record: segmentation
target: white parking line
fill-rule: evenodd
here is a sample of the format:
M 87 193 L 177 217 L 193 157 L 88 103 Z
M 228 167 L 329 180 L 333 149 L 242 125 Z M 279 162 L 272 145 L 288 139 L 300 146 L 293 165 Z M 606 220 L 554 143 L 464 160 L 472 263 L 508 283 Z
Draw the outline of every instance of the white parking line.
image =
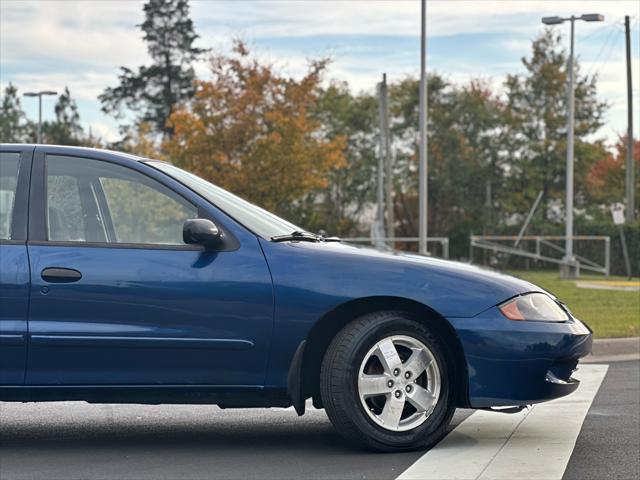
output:
M 456 480 L 524 479 L 561 480 L 587 413 L 607 371 L 608 365 L 581 365 L 575 376 L 582 381 L 576 392 L 566 397 L 550 402 L 535 405 L 531 409 L 513 415 L 483 411 L 476 412 L 460 424 L 435 447 L 429 451 L 398 477 L 398 480 Z

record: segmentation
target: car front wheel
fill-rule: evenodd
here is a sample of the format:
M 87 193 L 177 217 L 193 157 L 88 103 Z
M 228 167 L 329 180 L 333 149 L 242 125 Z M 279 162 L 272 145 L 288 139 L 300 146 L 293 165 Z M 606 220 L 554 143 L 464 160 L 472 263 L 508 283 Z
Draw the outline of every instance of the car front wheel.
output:
M 444 347 L 428 329 L 402 312 L 377 312 L 363 316 L 345 326 L 333 340 L 324 357 L 321 369 L 321 395 L 328 417 L 339 432 L 349 440 L 370 449 L 390 452 L 430 447 L 444 436 L 454 410 L 453 393 L 444 353 Z

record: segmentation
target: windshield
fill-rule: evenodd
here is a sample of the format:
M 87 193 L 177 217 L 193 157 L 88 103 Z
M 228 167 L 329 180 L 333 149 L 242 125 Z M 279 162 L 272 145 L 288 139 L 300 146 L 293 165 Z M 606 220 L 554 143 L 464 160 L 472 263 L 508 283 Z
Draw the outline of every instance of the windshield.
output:
M 223 189 L 208 182 L 193 174 L 167 163 L 155 161 L 149 161 L 148 164 L 172 177 L 206 199 L 252 232 L 266 239 L 270 239 L 275 236 L 290 234 L 301 229 L 295 225 Z

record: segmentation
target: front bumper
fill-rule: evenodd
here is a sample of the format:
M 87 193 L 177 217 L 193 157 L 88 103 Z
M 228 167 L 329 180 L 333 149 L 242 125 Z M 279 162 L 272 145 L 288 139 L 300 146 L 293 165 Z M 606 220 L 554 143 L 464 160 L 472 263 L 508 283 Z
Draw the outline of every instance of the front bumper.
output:
M 592 346 L 592 331 L 577 318 L 562 323 L 507 320 L 495 306 L 473 318 L 449 318 L 462 344 L 467 364 L 469 404 L 472 408 L 481 408 L 531 404 L 550 400 L 567 395 L 577 389 L 579 381 L 571 377 L 571 373 L 576 369 L 579 359 L 589 354 Z

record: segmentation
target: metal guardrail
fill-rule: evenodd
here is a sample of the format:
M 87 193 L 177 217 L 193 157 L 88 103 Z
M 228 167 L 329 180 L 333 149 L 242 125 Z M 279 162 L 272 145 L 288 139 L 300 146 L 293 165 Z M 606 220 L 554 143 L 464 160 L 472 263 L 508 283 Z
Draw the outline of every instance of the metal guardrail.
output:
M 554 257 L 543 255 L 542 250 L 543 246 L 564 255 L 565 249 L 554 243 L 554 241 L 564 241 L 567 237 L 554 235 L 504 236 L 485 236 L 471 235 L 470 240 L 470 259 L 473 260 L 473 249 L 478 248 L 500 253 L 534 259 L 540 261 L 558 264 L 565 264 L 563 258 Z M 570 238 L 575 241 L 602 241 L 604 245 L 604 265 L 582 256 L 575 255 L 578 265 L 578 273 L 582 269 L 604 274 L 610 276 L 610 263 L 611 241 L 609 236 L 576 235 Z M 535 242 L 535 250 L 531 251 L 524 248 L 527 242 Z M 514 241 L 520 240 L 519 246 L 511 246 L 499 242 Z
M 391 249 L 395 248 L 391 245 L 396 242 L 413 243 L 419 244 L 419 237 L 383 237 L 375 239 L 368 237 L 355 237 L 347 238 L 341 237 L 342 241 L 354 243 L 367 243 L 373 245 L 382 244 Z M 442 252 L 442 258 L 447 259 L 449 258 L 449 237 L 427 237 L 427 243 L 436 243 L 440 244 Z

